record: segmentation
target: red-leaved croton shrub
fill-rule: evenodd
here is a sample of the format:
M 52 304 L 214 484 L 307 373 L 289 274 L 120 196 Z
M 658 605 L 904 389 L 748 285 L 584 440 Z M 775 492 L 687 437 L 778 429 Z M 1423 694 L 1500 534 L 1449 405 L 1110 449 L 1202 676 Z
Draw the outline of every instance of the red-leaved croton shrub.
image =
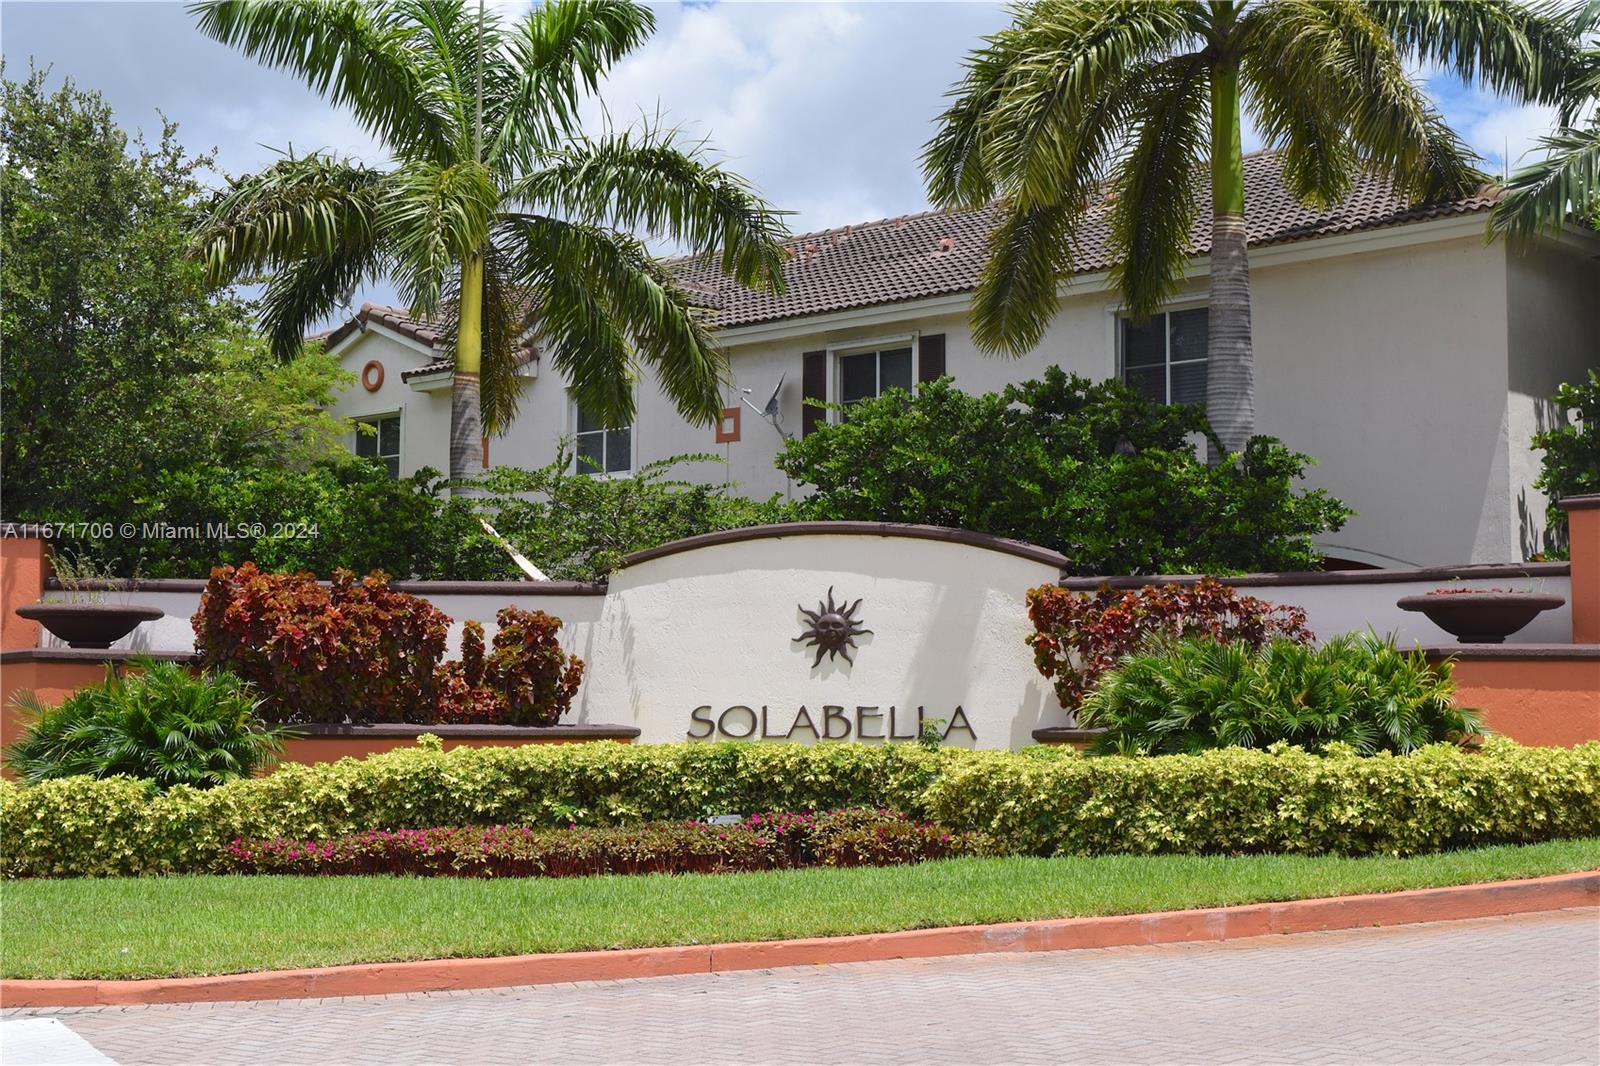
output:
M 374 722 L 555 724 L 568 709 L 584 672 L 581 660 L 565 655 L 556 639 L 562 622 L 540 612 L 502 609 L 492 655 L 485 657 L 482 626 L 474 621 L 465 625 L 462 662 L 442 662 L 451 618 L 424 599 L 391 588 L 381 571 L 357 581 L 349 571 L 337 570 L 330 585 L 322 585 L 310 574 L 268 574 L 247 563 L 214 569 L 193 620 L 197 649 L 206 667 L 225 667 L 254 684 L 263 696 L 262 715 L 270 720 L 300 723 L 370 723 Z
M 1122 591 L 1105 585 L 1093 593 L 1074 592 L 1057 586 L 1042 586 L 1028 592 L 1029 615 L 1036 632 L 1027 638 L 1041 674 L 1053 681 L 1058 700 L 1069 709 L 1077 706 L 1103 673 L 1151 636 L 1206 636 L 1223 643 L 1244 642 L 1257 648 L 1278 637 L 1308 642 L 1313 638 L 1302 609 L 1238 595 L 1234 589 L 1209 577 L 1190 585 L 1149 585 Z
M 436 669 L 445 651 L 450 618 L 425 600 L 389 588 L 387 576 L 378 571 L 358 581 L 349 570 L 336 570 L 330 585 L 322 585 L 310 574 L 268 574 L 248 562 L 238 567 L 224 566 L 213 570 L 193 620 L 197 649 L 206 668 L 226 668 L 255 685 L 264 698 L 263 714 L 272 720 L 314 723 L 430 721 L 436 697 Z
M 498 611 L 492 651 L 483 662 L 482 684 L 505 700 L 504 720 L 513 725 L 553 725 L 569 708 L 583 677 L 584 663 L 576 657 L 570 657 L 561 649 L 557 638 L 562 621 L 538 611 L 530 612 L 509 606 Z

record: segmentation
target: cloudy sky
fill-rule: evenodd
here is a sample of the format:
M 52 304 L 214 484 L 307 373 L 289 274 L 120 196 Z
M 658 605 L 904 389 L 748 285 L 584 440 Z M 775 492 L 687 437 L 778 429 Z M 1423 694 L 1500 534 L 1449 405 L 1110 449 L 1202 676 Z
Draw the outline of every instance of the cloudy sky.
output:
M 821 3 L 705 3 L 657 5 L 657 36 L 613 71 L 604 92 L 605 108 L 619 125 L 659 111 L 665 120 L 709 141 L 776 204 L 795 213 L 789 224 L 797 233 L 925 209 L 917 156 L 967 49 L 1007 20 L 998 3 L 922 2 Z M 325 147 L 380 163 L 383 154 L 345 114 L 332 110 L 290 76 L 264 68 L 199 34 L 180 3 L 159 2 L 5 2 L 0 3 L 0 39 L 9 78 L 21 77 L 30 60 L 106 95 L 124 126 L 159 131 L 158 111 L 179 124 L 181 139 L 194 150 L 216 148 L 222 169 L 237 174 L 262 167 L 286 144 L 300 151 Z M 1498 173 L 1505 152 L 1515 161 L 1550 124 L 1550 109 L 1522 107 L 1437 76 L 1426 80 L 1447 117 Z M 381 288 L 357 298 L 387 301 L 393 293 Z

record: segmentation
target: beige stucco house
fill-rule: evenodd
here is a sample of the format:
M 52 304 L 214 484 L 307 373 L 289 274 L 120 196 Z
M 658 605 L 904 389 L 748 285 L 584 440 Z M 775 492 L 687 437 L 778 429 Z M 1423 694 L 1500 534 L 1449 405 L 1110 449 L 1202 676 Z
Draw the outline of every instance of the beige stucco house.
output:
M 1528 438 L 1555 415 L 1547 400 L 1557 386 L 1600 364 L 1600 236 L 1576 229 L 1525 245 L 1485 242 L 1488 196 L 1410 208 L 1379 182 L 1363 182 L 1345 202 L 1319 212 L 1299 206 L 1284 189 L 1271 152 L 1246 158 L 1259 430 L 1321 460 L 1309 477 L 1360 512 L 1319 546 L 1337 561 L 1385 566 L 1524 560 L 1542 547 L 1545 499 L 1531 486 L 1540 466 Z M 972 343 L 967 315 L 993 212 L 931 212 L 795 237 L 782 298 L 745 291 L 702 262 L 674 263 L 682 283 L 709 306 L 732 369 L 722 427 L 689 427 L 646 377 L 633 426 L 605 429 L 582 416 L 554 372 L 529 358 L 521 413 L 508 434 L 486 445 L 491 465 L 539 466 L 552 461 L 564 436 L 615 477 L 677 453 L 716 453 L 724 461 L 684 467 L 688 479 L 731 483 L 760 498 L 789 490 L 773 462 L 783 434 L 800 434 L 818 414 L 801 406 L 804 395 L 844 401 L 947 374 L 965 391 L 984 391 L 1036 376 L 1051 363 L 1092 378 L 1121 376 L 1158 399 L 1204 399 L 1206 228 L 1198 227 L 1187 289 L 1147 326 L 1127 321 L 1108 282 L 1104 226 L 1088 225 L 1058 317 L 1037 349 L 1018 360 L 987 358 Z M 352 447 L 381 458 L 398 474 L 447 466 L 450 368 L 438 329 L 397 309 L 370 305 L 327 337 L 330 348 L 360 379 L 338 401 L 336 414 L 377 423 L 379 433 L 351 436 Z M 776 426 L 757 413 L 777 389 Z

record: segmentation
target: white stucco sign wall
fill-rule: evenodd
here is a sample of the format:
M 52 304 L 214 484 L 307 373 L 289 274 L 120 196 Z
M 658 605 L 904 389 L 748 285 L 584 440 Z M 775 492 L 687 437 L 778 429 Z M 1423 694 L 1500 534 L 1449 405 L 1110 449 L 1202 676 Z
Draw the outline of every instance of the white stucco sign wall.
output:
M 1032 663 L 1025 595 L 1028 589 L 1057 579 L 1061 557 L 1041 549 L 951 531 L 834 523 L 827 531 L 806 525 L 708 535 L 642 554 L 614 577 L 581 653 L 590 665 L 575 718 L 637 725 L 643 742 L 738 739 L 802 742 L 915 741 L 922 721 L 940 718 L 946 744 L 984 748 L 1016 748 L 1030 743 L 1033 729 L 1069 720 Z M 795 639 L 819 631 L 854 634 L 850 643 L 830 649 L 822 638 Z M 831 588 L 836 613 L 825 611 Z

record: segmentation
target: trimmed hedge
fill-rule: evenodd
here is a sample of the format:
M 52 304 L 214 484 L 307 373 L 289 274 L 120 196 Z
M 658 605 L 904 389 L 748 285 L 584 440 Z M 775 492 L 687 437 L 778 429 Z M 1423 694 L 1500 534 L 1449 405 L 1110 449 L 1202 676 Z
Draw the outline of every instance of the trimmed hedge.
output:
M 823 810 L 860 806 L 892 808 L 952 829 L 987 831 L 1001 852 L 1034 854 L 1321 852 L 1395 854 L 1600 835 L 1600 741 L 1573 748 L 1529 748 L 1493 739 L 1478 753 L 1440 745 L 1406 756 L 1357 757 L 1347 747 L 1319 757 L 1292 748 L 1220 750 L 1192 756 L 1086 758 L 1065 748 L 986 753 L 912 745 L 594 744 L 441 750 L 431 743 L 361 760 L 284 767 L 264 778 L 237 781 L 204 792 L 180 786 L 160 795 L 134 779 L 67 778 L 31 786 L 0 785 L 0 836 L 6 877 L 152 874 L 220 870 L 227 845 L 239 837 L 323 839 L 374 829 L 480 825 L 547 827 L 667 821 L 766 810 Z

